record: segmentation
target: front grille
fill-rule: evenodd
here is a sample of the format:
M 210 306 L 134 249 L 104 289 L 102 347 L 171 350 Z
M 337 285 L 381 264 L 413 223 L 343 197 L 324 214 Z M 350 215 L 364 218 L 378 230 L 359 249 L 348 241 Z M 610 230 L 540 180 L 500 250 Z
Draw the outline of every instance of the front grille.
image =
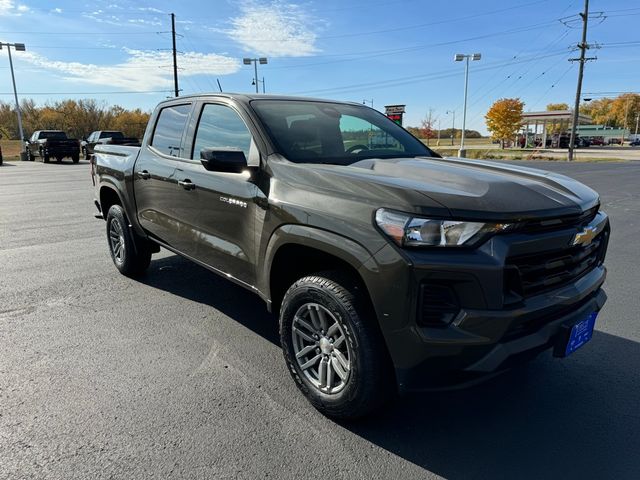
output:
M 580 226 L 590 223 L 595 217 L 599 210 L 599 206 L 596 206 L 580 214 L 544 220 L 532 220 L 524 222 L 518 225 L 517 230 L 521 233 L 535 233 L 556 230 L 558 230 L 569 227 Z
M 571 283 L 590 271 L 602 262 L 608 237 L 608 231 L 603 231 L 589 244 L 585 246 L 580 245 L 561 250 L 556 250 L 509 257 L 506 262 L 505 277 L 505 285 L 507 289 L 525 297 L 535 295 Z M 514 276 L 514 271 L 520 274 Z M 519 276 L 519 286 L 516 279 Z

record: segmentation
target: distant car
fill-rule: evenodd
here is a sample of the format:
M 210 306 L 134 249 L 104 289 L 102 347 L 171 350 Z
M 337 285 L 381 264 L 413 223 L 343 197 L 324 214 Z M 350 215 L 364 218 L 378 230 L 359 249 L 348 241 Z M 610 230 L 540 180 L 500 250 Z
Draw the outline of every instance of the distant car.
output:
M 36 157 L 40 157 L 44 163 L 49 163 L 50 159 L 54 158 L 60 163 L 64 157 L 70 157 L 74 163 L 78 163 L 80 154 L 80 142 L 76 139 L 72 139 L 68 138 L 65 132 L 58 130 L 39 130 L 34 132 L 30 138 L 25 142 L 27 156 L 29 161 L 34 161 Z
M 622 143 L 621 139 L 619 138 L 610 138 L 607 142 L 608 145 L 621 145 Z
M 630 142 L 630 146 L 634 147 L 636 146 L 640 146 L 640 138 L 638 138 Z
M 89 158 L 94 152 L 95 145 L 100 144 L 127 145 L 130 146 L 139 146 L 139 139 L 132 137 L 125 137 L 124 133 L 120 131 L 94 131 L 85 139 L 81 143 L 81 151 L 84 158 L 88 160 Z
M 605 145 L 605 143 L 603 137 L 591 137 L 590 139 L 591 145 L 596 146 L 601 146 Z

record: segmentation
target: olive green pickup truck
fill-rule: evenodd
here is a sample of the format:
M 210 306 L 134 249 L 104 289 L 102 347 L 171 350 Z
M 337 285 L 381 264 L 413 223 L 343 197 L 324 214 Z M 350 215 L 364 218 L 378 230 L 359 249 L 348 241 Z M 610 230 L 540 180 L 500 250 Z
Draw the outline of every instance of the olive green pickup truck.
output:
M 216 94 L 182 97 L 161 102 L 153 113 L 140 147 L 96 145 L 92 168 L 98 215 L 106 221 L 107 244 L 117 270 L 128 276 L 141 275 L 162 246 L 258 294 L 278 318 L 285 363 L 298 387 L 315 407 L 329 416 L 347 418 L 364 415 L 383 405 L 399 391 L 422 389 L 427 386 L 473 381 L 550 350 L 557 357 L 567 356 L 590 340 L 598 312 L 604 304 L 605 258 L 610 228 L 595 191 L 566 176 L 507 164 L 457 158 L 442 158 L 381 113 L 360 104 L 279 96 Z

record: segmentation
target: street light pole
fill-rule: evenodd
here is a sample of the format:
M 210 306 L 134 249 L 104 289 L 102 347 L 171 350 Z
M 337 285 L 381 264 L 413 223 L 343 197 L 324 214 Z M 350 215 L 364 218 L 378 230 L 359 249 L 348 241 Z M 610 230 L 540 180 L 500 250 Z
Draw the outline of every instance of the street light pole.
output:
M 247 65 L 254 64 L 254 78 L 253 83 L 255 86 L 256 93 L 259 93 L 259 84 L 257 64 L 268 64 L 268 59 L 264 57 L 258 58 L 243 58 L 243 64 Z M 264 92 L 264 76 L 263 78 L 263 94 Z
M 463 116 L 463 120 L 461 136 L 461 141 L 458 156 L 463 157 L 467 154 L 464 146 L 466 123 L 467 100 L 468 86 L 469 62 L 470 59 L 476 61 L 481 59 L 481 53 L 475 53 L 473 54 L 456 54 L 454 57 L 454 61 L 460 61 L 465 60 L 465 76 L 464 97 Z
M 18 123 L 19 133 L 21 144 L 21 151 L 20 155 L 22 161 L 26 160 L 26 151 L 20 106 L 19 104 L 13 66 L 11 52 L 11 47 L 13 47 L 18 51 L 25 51 L 26 49 L 24 44 L 20 43 L 14 44 L 8 43 L 4 43 L 0 42 L 0 50 L 3 46 L 7 47 L 8 54 L 14 94 Z
M 445 112 L 447 115 L 451 113 L 452 115 L 452 128 L 451 139 L 451 143 L 452 147 L 454 145 L 455 131 L 455 111 L 448 111 L 448 110 Z

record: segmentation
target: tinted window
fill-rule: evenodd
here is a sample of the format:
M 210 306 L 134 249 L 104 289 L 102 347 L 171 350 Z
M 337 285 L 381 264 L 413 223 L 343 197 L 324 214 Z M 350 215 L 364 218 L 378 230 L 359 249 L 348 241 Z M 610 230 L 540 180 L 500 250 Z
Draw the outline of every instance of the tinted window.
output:
M 203 148 L 230 148 L 242 150 L 248 159 L 251 142 L 251 134 L 241 118 L 235 111 L 228 107 L 222 105 L 210 104 L 206 104 L 203 109 L 196 133 L 192 155 L 192 159 L 200 159 L 200 153 Z
M 151 145 L 163 154 L 174 156 L 180 156 L 180 148 L 182 136 L 191 106 L 189 104 L 166 107 L 160 111 L 151 143 Z
M 39 136 L 40 139 L 66 139 L 67 137 L 65 133 L 61 131 L 48 131 L 44 132 L 41 132 Z
M 293 101 L 255 100 L 250 103 L 260 117 L 278 150 L 289 160 L 295 162 L 350 164 L 368 158 L 386 158 L 428 156 L 438 156 L 418 140 L 386 117 L 372 109 L 358 105 L 309 101 Z
M 100 138 L 114 138 L 118 139 L 124 137 L 123 133 L 118 131 L 104 131 L 100 133 Z

